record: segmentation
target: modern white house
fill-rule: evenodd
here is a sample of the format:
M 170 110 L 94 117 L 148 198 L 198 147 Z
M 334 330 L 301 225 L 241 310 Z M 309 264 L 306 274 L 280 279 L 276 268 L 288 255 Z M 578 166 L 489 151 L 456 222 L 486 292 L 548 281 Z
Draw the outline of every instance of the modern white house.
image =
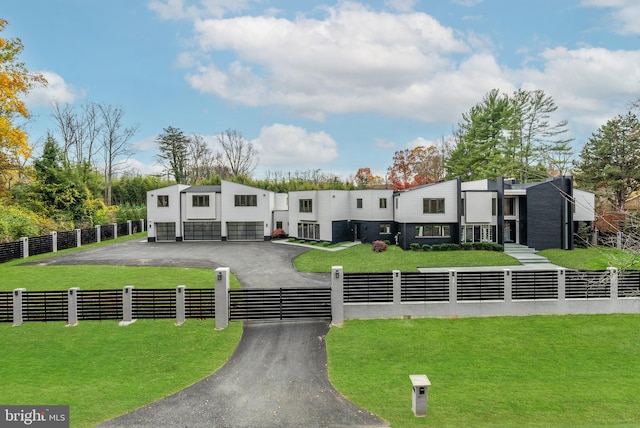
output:
M 385 189 L 347 190 L 316 190 L 298 191 L 282 194 L 227 181 L 218 186 L 196 186 L 176 185 L 148 192 L 147 199 L 149 241 L 213 240 L 254 241 L 269 240 L 274 229 L 282 229 L 288 236 L 300 239 L 332 242 L 389 240 L 407 249 L 417 242 L 420 246 L 447 243 L 491 242 L 500 244 L 516 243 L 530 246 L 538 250 L 549 248 L 572 249 L 575 230 L 581 222 L 590 226 L 595 219 L 594 208 L 595 196 L 591 193 L 573 189 L 572 177 L 558 177 L 541 182 L 519 184 L 514 180 L 503 179 L 462 182 L 459 178 L 419 186 L 400 191 Z

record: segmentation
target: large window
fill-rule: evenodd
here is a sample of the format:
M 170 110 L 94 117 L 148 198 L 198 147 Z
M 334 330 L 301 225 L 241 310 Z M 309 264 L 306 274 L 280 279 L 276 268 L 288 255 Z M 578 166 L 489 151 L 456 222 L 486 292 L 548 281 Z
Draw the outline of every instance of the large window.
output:
M 302 199 L 300 200 L 299 201 L 299 212 L 304 213 L 309 213 L 313 212 L 312 207 L 312 200 L 310 199 Z
M 460 232 L 460 238 L 461 242 L 496 242 L 496 225 L 466 225 L 461 227 Z
M 320 225 L 316 223 L 298 223 L 298 238 L 302 239 L 319 240 L 320 238 Z
M 428 214 L 440 214 L 445 213 L 445 198 L 423 198 L 423 213 Z
M 246 207 L 250 206 L 253 207 L 257 206 L 257 195 L 235 195 L 235 206 L 238 207 Z
M 424 237 L 450 237 L 450 225 L 419 225 L 415 227 L 415 237 L 419 238 Z
M 379 201 L 379 208 L 384 209 L 388 208 L 387 207 L 387 198 L 380 198 Z
M 511 216 L 515 215 L 515 199 L 513 198 L 506 198 L 505 197 L 503 207 L 504 205 L 504 215 L 507 216 Z
M 160 207 L 168 207 L 169 205 L 169 196 L 167 195 L 158 195 L 157 200 L 157 206 Z
M 382 234 L 390 234 L 391 232 L 391 225 L 387 223 L 388 224 L 380 224 L 379 227 L 379 233 Z
M 193 195 L 192 198 L 192 206 L 195 207 L 209 207 L 209 195 Z

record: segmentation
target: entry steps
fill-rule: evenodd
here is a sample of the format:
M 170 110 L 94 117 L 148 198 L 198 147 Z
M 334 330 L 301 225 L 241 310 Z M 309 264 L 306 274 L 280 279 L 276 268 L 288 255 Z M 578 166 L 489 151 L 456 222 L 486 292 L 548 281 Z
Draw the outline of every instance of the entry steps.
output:
M 520 263 L 524 265 L 537 264 L 550 264 L 550 262 L 547 258 L 537 255 L 535 249 L 519 244 L 506 243 L 504 246 L 504 253 L 517 259 Z

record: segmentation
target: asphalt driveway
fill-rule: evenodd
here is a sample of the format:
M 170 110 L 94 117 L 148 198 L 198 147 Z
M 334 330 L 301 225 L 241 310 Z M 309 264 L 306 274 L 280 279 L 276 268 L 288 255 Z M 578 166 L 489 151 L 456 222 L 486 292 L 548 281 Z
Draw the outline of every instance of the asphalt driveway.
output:
M 245 323 L 243 336 L 238 347 L 226 365 L 215 373 L 190 387 L 175 394 L 102 424 L 101 427 L 217 427 L 221 428 L 292 427 L 388 427 L 387 423 L 347 400 L 332 387 L 327 377 L 325 336 L 330 329 L 326 321 L 297 321 L 293 322 Z M 99 264 L 133 266 L 177 266 L 210 268 L 229 267 L 245 287 L 262 288 L 274 287 L 327 286 L 330 282 L 330 274 L 310 274 L 296 272 L 291 259 L 307 249 L 299 247 L 265 242 L 258 243 L 216 242 L 149 243 L 145 241 L 129 241 L 40 260 L 34 263 L 48 265 Z

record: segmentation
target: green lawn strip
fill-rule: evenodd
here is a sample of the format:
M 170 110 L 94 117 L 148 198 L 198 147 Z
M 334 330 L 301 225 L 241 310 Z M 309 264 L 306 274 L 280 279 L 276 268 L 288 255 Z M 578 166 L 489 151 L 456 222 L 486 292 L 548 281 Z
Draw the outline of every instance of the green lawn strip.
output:
M 549 316 L 437 319 L 346 321 L 342 328 L 332 328 L 327 337 L 329 376 L 334 386 L 347 397 L 390 422 L 393 427 L 436 426 L 512 427 L 525 426 L 604 426 L 640 423 L 640 409 L 637 392 L 640 378 L 635 362 L 640 354 L 640 315 L 597 315 L 593 316 Z M 427 374 L 432 384 L 428 392 L 428 416 L 423 419 L 414 418 L 411 408 L 411 391 L 410 374 Z
M 320 250 L 311 250 L 301 254 L 294 259 L 294 265 L 299 271 L 314 272 L 330 272 L 332 266 L 343 266 L 345 272 L 389 272 L 393 270 L 410 271 L 414 272 L 420 267 L 494 266 L 520 265 L 516 259 L 501 252 L 479 250 L 463 251 L 405 251 L 395 246 L 389 246 L 386 251 L 378 253 L 372 251 L 372 244 L 360 244 L 335 252 L 328 252 Z
M 3 352 L 0 376 L 2 383 L 0 390 L 0 403 L 13 405 L 42 404 L 70 406 L 71 427 L 91 427 L 183 389 L 211 374 L 225 363 L 239 342 L 242 331 L 242 323 L 233 323 L 224 331 L 214 331 L 215 320 L 189 320 L 178 328 L 173 320 L 139 320 L 128 327 L 119 327 L 117 321 L 81 322 L 77 327 L 65 327 L 63 323 L 53 322 L 47 323 L 31 322 L 15 328 L 8 324 L 0 325 L 0 348 Z
M 629 269 L 640 269 L 640 264 L 637 260 L 637 255 L 620 250 L 604 247 L 592 247 L 588 248 L 577 248 L 571 251 L 556 249 L 542 250 L 538 254 L 550 260 L 549 262 L 572 269 L 583 270 L 604 270 L 610 267 L 615 267 Z

